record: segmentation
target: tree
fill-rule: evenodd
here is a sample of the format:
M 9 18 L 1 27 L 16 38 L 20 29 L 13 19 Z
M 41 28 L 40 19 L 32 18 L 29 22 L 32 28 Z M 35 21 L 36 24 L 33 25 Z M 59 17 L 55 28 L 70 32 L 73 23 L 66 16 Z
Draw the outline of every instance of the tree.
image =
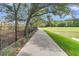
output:
M 13 4 L 14 9 L 14 13 L 15 21 L 15 39 L 17 42 L 17 30 L 18 18 L 18 12 L 20 8 L 20 2 L 16 7 L 16 4 Z
M 28 8 L 28 17 L 25 25 L 24 34 L 25 37 L 28 31 L 28 26 L 31 19 L 33 17 L 38 16 L 35 14 L 39 13 L 37 12 L 41 10 L 45 7 L 49 7 L 47 6 L 51 4 L 41 4 L 37 3 L 39 4 L 35 3 L 36 4 L 33 3 L 29 5 L 31 6 L 29 7 Z
M 51 27 L 52 26 L 51 19 L 50 17 L 52 16 L 48 15 L 47 14 L 48 21 L 47 25 Z
M 15 41 L 17 41 L 17 30 L 18 18 L 18 14 L 20 7 L 21 4 L 19 3 L 7 4 L 1 3 L 3 4 L 0 4 L 2 6 L 6 9 L 4 10 L 3 11 L 9 15 L 10 15 L 14 18 L 15 22 Z

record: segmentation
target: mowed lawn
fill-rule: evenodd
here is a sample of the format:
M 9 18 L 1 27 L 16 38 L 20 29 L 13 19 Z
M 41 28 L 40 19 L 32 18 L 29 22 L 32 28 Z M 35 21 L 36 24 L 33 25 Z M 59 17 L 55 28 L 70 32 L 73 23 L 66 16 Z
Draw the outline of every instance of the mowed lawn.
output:
M 56 33 L 60 34 L 64 36 L 66 36 L 72 38 L 79 38 L 79 27 L 58 27 L 60 28 L 56 27 L 55 28 L 51 28 L 53 32 L 54 31 Z
M 69 56 L 79 56 L 79 41 L 74 40 L 72 39 L 73 37 L 78 38 L 79 38 L 79 28 L 77 27 L 54 27 L 50 28 L 43 28 L 44 31 L 57 43 Z

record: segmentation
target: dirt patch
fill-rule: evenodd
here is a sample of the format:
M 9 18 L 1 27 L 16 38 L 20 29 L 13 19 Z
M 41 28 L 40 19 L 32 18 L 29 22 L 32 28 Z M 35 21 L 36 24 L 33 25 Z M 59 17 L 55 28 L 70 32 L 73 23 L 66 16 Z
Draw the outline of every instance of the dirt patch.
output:
M 18 31 L 19 34 L 17 34 L 21 37 L 19 37 L 20 39 L 16 42 L 13 43 L 9 42 L 10 44 L 5 48 L 0 51 L 1 54 L 0 55 L 5 56 L 16 56 L 24 45 L 25 45 L 26 41 L 27 42 L 29 41 L 27 39 L 23 37 L 23 31 Z M 30 35 L 28 39 L 30 39 L 30 37 L 37 31 L 32 31 L 34 32 L 30 33 Z M 11 35 L 15 32 L 10 33 L 12 34 L 8 34 L 10 35 L 13 36 Z M 11 40 L 13 39 L 12 37 Z M 15 41 L 15 40 L 14 39 L 14 41 Z
M 13 43 L 14 41 L 15 43 L 15 32 L 13 31 L 9 31 L 5 32 L 7 31 L 2 31 L 0 36 L 1 42 L 0 41 L 1 45 L 1 49 L 4 48 L 9 45 Z M 18 39 L 23 38 L 23 36 L 24 38 L 23 33 L 24 35 L 23 30 L 18 30 L 17 34 L 18 32 Z

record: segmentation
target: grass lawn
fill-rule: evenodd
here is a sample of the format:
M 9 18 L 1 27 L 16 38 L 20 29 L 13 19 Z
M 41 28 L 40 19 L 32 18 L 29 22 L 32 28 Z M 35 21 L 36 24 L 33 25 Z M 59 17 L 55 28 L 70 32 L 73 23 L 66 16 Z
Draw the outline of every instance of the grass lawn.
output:
M 70 27 L 72 28 L 68 27 L 63 27 L 65 28 L 59 27 L 60 28 L 54 27 L 56 28 L 43 28 L 46 33 L 60 46 L 69 56 L 79 56 L 79 41 L 73 40 L 72 37 L 78 37 L 79 35 L 79 28 L 75 27 Z M 73 33 L 73 34 L 72 35 L 72 33 Z
M 51 28 L 49 29 L 58 34 L 60 34 L 66 37 L 75 38 L 79 38 L 79 28 L 77 27 L 53 27 L 55 28 Z

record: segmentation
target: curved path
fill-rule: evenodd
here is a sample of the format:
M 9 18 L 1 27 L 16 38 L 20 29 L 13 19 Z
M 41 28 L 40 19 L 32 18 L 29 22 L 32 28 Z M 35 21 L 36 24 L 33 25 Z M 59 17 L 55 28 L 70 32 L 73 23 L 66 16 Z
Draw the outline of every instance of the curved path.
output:
M 43 30 L 39 29 L 37 31 L 29 41 L 26 45 L 25 43 L 25 45 L 21 50 L 17 56 L 67 56 L 67 54 L 54 42 Z

